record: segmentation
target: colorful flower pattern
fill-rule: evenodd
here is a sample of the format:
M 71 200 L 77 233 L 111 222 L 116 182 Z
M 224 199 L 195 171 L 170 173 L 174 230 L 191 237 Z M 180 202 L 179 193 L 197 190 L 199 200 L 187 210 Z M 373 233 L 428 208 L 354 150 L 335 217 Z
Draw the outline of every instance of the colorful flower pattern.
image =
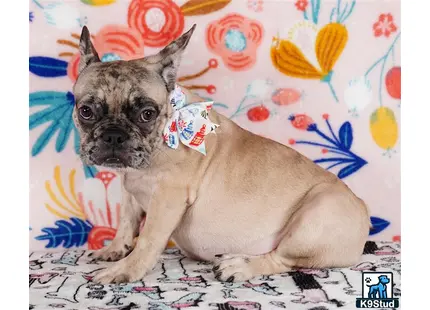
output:
M 101 61 L 104 62 L 119 60 L 127 60 L 143 58 L 144 56 L 144 43 L 142 37 L 138 31 L 125 26 L 115 25 L 106 25 L 98 33 L 94 35 L 93 44 L 97 51 Z M 77 53 L 72 56 L 67 68 L 67 73 L 69 77 L 73 82 L 77 80 L 79 61 L 79 53 Z
M 176 38 L 183 32 L 184 26 L 184 17 L 178 5 L 173 0 L 153 0 L 149 1 L 141 0 L 133 0 L 129 6 L 127 19 L 130 28 L 135 29 L 140 33 L 146 45 L 152 47 L 163 47 Z
M 384 36 L 388 38 L 391 34 L 397 31 L 397 27 L 394 22 L 393 16 L 389 13 L 387 14 L 380 14 L 378 20 L 373 24 L 373 28 L 375 37 L 379 37 Z
M 292 139 L 289 140 L 290 145 L 299 144 L 304 144 L 317 147 L 321 147 L 321 153 L 326 154 L 330 153 L 334 154 L 333 156 L 325 157 L 314 160 L 315 163 L 322 164 L 329 164 L 325 169 L 330 170 L 340 165 L 341 167 L 337 174 L 337 175 L 341 180 L 356 172 L 368 163 L 367 161 L 353 153 L 351 149 L 353 142 L 353 131 L 351 123 L 347 121 L 342 124 L 339 129 L 338 134 L 335 133 L 329 120 L 329 115 L 325 113 L 322 116 L 327 126 L 329 133 L 323 132 L 313 120 L 312 118 L 305 114 L 293 115 L 289 118 L 293 126 L 297 129 L 315 133 L 323 142 L 316 142 L 304 140 L 299 141 Z
M 371 239 L 400 240 L 400 110 L 401 106 L 400 17 L 399 1 L 392 1 L 377 5 L 365 4 L 355 0 L 322 1 L 318 0 L 271 1 L 255 0 L 240 1 L 160 0 L 86 0 L 67 2 L 31 0 L 29 12 L 31 34 L 29 63 L 30 79 L 29 110 L 31 186 L 30 247 L 34 249 L 69 247 L 99 248 L 111 241 L 117 229 L 119 201 L 119 178 L 106 169 L 83 166 L 79 159 L 79 137 L 71 118 L 74 102 L 72 88 L 77 76 L 79 35 L 82 25 L 88 24 L 94 45 L 103 61 L 130 60 L 153 54 L 196 23 L 197 28 L 182 58 L 178 82 L 201 95 L 205 100 L 215 102 L 212 107 L 248 130 L 294 148 L 344 180 L 369 206 L 373 228 L 369 232 Z
M 234 13 L 227 15 L 221 19 L 209 24 L 206 30 L 206 43 L 209 49 L 216 54 L 222 57 L 224 63 L 231 71 L 240 71 L 249 69 L 256 63 L 256 55 L 257 49 L 261 43 L 264 33 L 263 26 L 258 21 L 249 19 L 239 14 Z
M 115 234 L 119 221 L 119 213 L 121 194 L 119 190 L 120 186 L 114 183 L 119 181 L 115 174 L 109 171 L 102 171 L 98 173 L 92 178 L 88 179 L 84 182 L 83 191 L 76 193 L 76 170 L 71 170 L 65 183 L 61 175 L 61 168 L 57 165 L 54 170 L 54 184 L 49 180 L 45 182 L 45 188 L 50 198 L 50 202 L 45 203 L 46 210 L 62 220 L 56 222 L 57 228 L 42 228 L 43 234 L 36 237 L 39 240 L 48 240 L 46 248 L 55 248 L 62 245 L 68 247 L 73 245 L 81 246 L 88 242 L 88 249 L 98 249 L 102 247 L 112 240 Z M 69 227 L 65 230 L 61 228 Z
M 295 5 L 297 9 L 298 10 L 304 12 L 306 9 L 308 5 L 308 1 L 306 0 L 297 0 L 295 3 Z

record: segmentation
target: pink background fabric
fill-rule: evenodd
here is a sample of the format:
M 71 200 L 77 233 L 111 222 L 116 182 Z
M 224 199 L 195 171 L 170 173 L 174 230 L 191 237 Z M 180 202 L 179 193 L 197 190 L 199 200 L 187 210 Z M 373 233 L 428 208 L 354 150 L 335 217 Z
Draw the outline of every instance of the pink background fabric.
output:
M 392 240 L 400 237 L 400 1 L 316 1 L 235 1 L 202 1 L 167 1 L 155 10 L 161 0 L 73 1 L 30 1 L 30 225 L 29 236 L 31 250 L 80 246 L 96 249 L 112 240 L 118 222 L 120 197 L 118 176 L 106 170 L 87 170 L 87 176 L 75 151 L 75 133 L 67 117 L 73 98 L 66 94 L 72 90 L 78 41 L 72 34 L 79 34 L 84 23 L 94 36 L 103 60 L 130 59 L 156 53 L 167 42 L 197 23 L 197 27 L 183 58 L 179 74 L 180 78 L 195 74 L 209 66 L 209 70 L 200 76 L 180 83 L 186 86 L 201 86 L 194 90 L 201 95 L 215 100 L 214 108 L 248 130 L 292 147 L 314 160 L 344 157 L 345 150 L 334 147 L 314 130 L 315 126 L 329 138 L 333 140 L 326 121 L 331 125 L 334 135 L 355 157 L 330 169 L 335 174 L 360 158 L 360 168 L 342 179 L 368 205 L 376 227 L 369 239 Z M 271 49 L 284 39 L 295 43 L 311 63 L 317 68 L 316 49 L 310 39 L 330 23 L 343 25 L 347 32 L 346 45 L 333 65 L 330 83 L 281 72 L 271 60 Z M 338 3 L 340 15 L 345 8 L 344 19 L 352 6 L 350 17 L 337 23 Z M 54 114 L 43 110 L 56 104 L 61 105 Z M 322 161 L 320 165 L 327 167 L 337 161 Z M 48 135 L 49 126 L 60 129 Z M 328 46 L 326 56 L 335 54 Z M 195 4 L 203 4 L 203 9 L 196 9 Z M 125 43 L 132 46 L 124 50 Z M 167 32 L 160 36 L 160 29 Z M 331 25 L 337 31 L 342 28 Z M 325 45 L 337 45 L 331 41 Z M 323 145 L 307 144 L 313 142 Z

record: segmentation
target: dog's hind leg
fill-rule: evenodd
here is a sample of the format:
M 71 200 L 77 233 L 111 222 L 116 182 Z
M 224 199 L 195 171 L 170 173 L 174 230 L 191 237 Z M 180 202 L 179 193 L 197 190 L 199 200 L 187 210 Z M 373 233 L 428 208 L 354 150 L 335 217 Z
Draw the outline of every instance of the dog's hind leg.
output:
M 248 280 L 259 275 L 268 275 L 285 272 L 291 270 L 291 267 L 283 262 L 279 262 L 278 258 L 274 252 L 271 252 L 263 255 L 255 256 L 232 254 L 228 255 L 219 255 L 215 258 L 213 270 L 217 280 L 231 282 L 240 282 Z
M 221 255 L 215 258 L 214 265 L 215 276 L 218 280 L 231 282 L 236 281 L 244 281 L 260 275 L 268 275 L 286 272 L 296 267 L 307 268 L 345 267 L 355 264 L 361 256 L 368 233 L 369 225 L 369 220 L 366 207 L 361 201 L 347 190 L 345 185 L 340 183 L 326 185 L 322 184 L 313 188 L 302 201 L 302 205 L 286 224 L 281 241 L 275 250 L 266 254 L 255 256 L 233 254 Z

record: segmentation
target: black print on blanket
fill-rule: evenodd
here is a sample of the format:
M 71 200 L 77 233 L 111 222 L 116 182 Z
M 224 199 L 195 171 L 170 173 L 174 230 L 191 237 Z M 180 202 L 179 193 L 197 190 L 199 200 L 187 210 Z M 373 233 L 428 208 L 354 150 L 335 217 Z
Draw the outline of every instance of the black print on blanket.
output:
M 84 250 L 78 250 L 74 251 L 67 251 L 62 255 L 60 259 L 54 260 L 51 262 L 54 264 L 64 264 L 72 266 L 77 266 L 77 263 L 80 258 L 81 257 L 82 257 L 85 252 Z
M 189 260 L 189 259 L 181 255 L 180 251 L 177 249 L 167 249 L 161 263 L 162 275 L 157 280 L 164 283 L 172 283 L 185 284 L 191 287 L 208 287 L 209 285 L 203 276 L 197 274 L 196 275 L 197 271 L 190 271 L 195 275 L 191 275 L 184 266 L 184 261 Z
M 237 289 L 250 289 L 255 292 L 261 293 L 265 295 L 276 296 L 282 295 L 283 294 L 277 291 L 276 292 L 276 287 L 272 286 L 265 282 L 256 284 L 251 283 L 250 281 L 245 281 L 247 282 L 239 283 L 229 283 L 227 282 L 223 283 L 223 284 L 225 288 L 221 290 L 223 292 L 224 298 L 238 298 L 232 293 Z
M 150 302 L 149 305 L 149 310 L 180 310 L 185 308 L 194 307 L 198 307 L 201 302 L 203 301 L 202 298 L 205 294 L 206 293 L 199 293 L 195 292 L 197 293 L 190 293 L 172 302 Z
M 292 302 L 305 304 L 308 303 L 330 303 L 334 304 L 339 307 L 343 305 L 343 302 L 341 302 L 336 299 L 330 299 L 327 294 L 327 293 L 317 281 L 312 273 L 307 273 L 300 271 L 290 272 L 288 273 L 293 279 L 296 285 L 300 289 L 301 293 L 299 291 L 291 294 L 300 298 L 292 300 Z
M 212 264 L 208 262 L 199 262 L 186 258 L 176 249 L 170 249 L 164 253 L 158 264 L 142 281 L 118 285 L 114 284 L 104 285 L 93 283 L 92 279 L 97 272 L 112 264 L 108 262 L 92 262 L 85 250 L 69 250 L 65 252 L 39 253 L 32 253 L 29 258 L 30 308 L 36 310 L 60 309 L 93 310 L 124 310 L 131 309 L 168 310 L 202 309 L 221 310 L 270 310 L 275 309 L 320 310 L 349 309 L 350 305 L 355 305 L 355 298 L 361 295 L 361 272 L 366 270 L 375 271 L 393 271 L 394 296 L 401 297 L 401 265 L 400 254 L 401 248 L 399 243 L 375 242 L 367 242 L 361 261 L 350 268 L 316 269 L 300 269 L 279 275 L 261 276 L 242 283 L 222 283 L 216 280 L 211 270 Z
M 29 262 L 29 266 L 30 270 L 38 270 L 42 269 L 42 267 L 44 262 L 37 260 L 32 260 Z
M 229 302 L 221 303 L 211 303 L 210 306 L 212 306 L 217 307 L 213 309 L 222 310 L 261 310 L 261 304 L 257 302 L 249 301 L 227 301 Z

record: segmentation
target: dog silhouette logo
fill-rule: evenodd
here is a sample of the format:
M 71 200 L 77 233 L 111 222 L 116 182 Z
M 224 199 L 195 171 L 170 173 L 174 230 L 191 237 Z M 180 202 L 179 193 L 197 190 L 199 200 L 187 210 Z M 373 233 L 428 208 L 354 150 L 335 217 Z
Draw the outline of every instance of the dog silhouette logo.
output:
M 380 298 L 378 299 L 384 298 L 388 298 L 387 295 L 387 286 L 391 281 L 387 275 L 380 275 L 378 278 L 378 283 L 369 285 L 370 284 L 367 284 L 371 282 L 371 278 L 369 278 L 369 277 L 365 279 L 366 284 L 369 288 L 368 294 L 368 298 L 374 298 L 372 299 Z
M 362 272 L 362 298 L 357 298 L 356 303 L 356 308 L 371 308 L 375 309 L 386 308 L 399 308 L 399 298 L 393 298 L 393 272 Z

